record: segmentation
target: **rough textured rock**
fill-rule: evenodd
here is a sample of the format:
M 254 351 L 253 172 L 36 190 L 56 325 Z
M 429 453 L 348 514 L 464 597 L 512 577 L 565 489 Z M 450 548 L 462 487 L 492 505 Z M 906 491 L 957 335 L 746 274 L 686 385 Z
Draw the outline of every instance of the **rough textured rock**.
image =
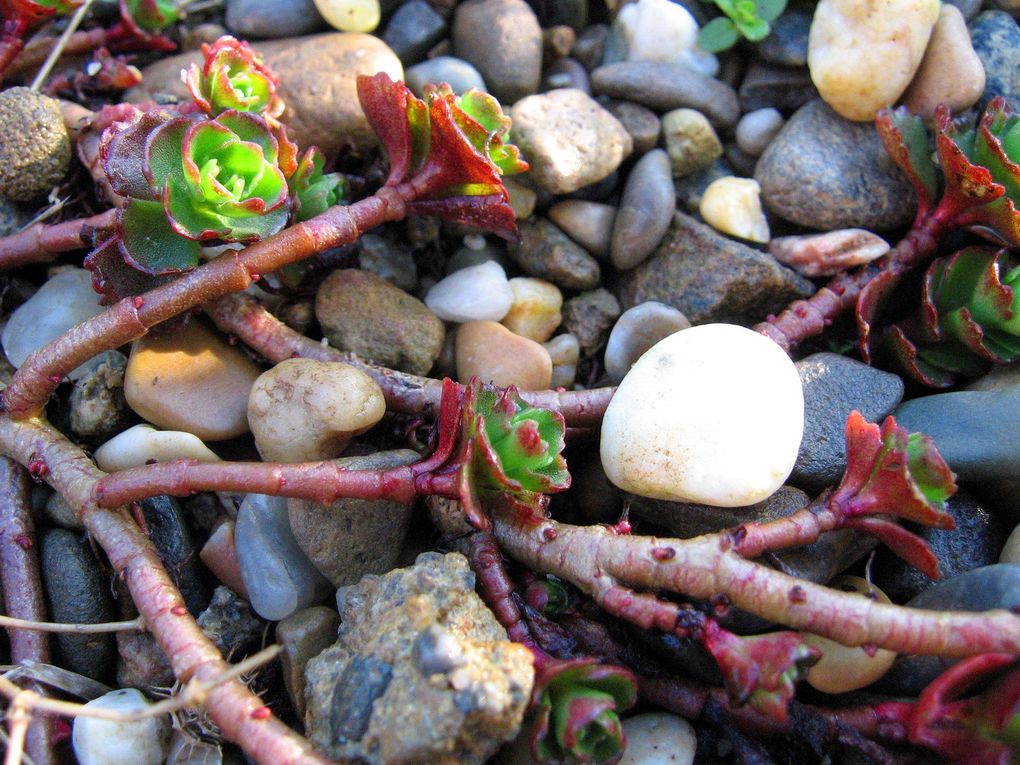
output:
M 224 656 L 240 656 L 258 643 L 267 625 L 257 617 L 247 602 L 227 587 L 221 585 L 216 587 L 209 605 L 197 620 L 199 626 Z
M 533 675 L 530 651 L 507 640 L 503 629 L 474 592 L 474 576 L 460 554 L 423 553 L 412 568 L 399 569 L 337 592 L 342 624 L 337 643 L 309 662 L 306 669 L 306 730 L 313 743 L 330 758 L 358 757 L 373 765 L 425 762 L 447 765 L 482 765 L 502 743 L 516 736 L 530 693 Z
M 25 87 L 14 87 L 0 93 L 0 127 L 3 131 L 4 140 L 0 146 L 0 195 L 15 201 L 30 202 L 44 196 L 68 174 L 71 158 L 71 144 L 57 101 Z
M 298 611 L 277 624 L 276 629 L 276 639 L 283 649 L 281 660 L 285 685 L 291 700 L 299 717 L 303 717 L 305 709 L 305 668 L 308 661 L 316 656 L 335 642 L 337 631 L 340 621 L 339 614 L 331 608 L 323 606 L 317 606 Z
M 508 245 L 508 255 L 523 270 L 531 276 L 549 281 L 563 289 L 572 290 L 583 290 L 595 288 L 599 283 L 601 272 L 597 261 L 553 224 L 543 217 L 530 221 L 522 222 L 519 228 L 519 241 Z
M 76 382 L 69 399 L 71 429 L 81 438 L 94 442 L 103 441 L 124 430 L 130 423 L 132 418 L 125 399 L 123 384 L 127 358 L 119 351 L 106 351 L 83 365 L 85 372 Z
M 970 25 L 970 30 L 973 47 L 983 65 L 986 75 L 985 88 L 977 107 L 982 109 L 993 98 L 1000 95 L 1006 98 L 1010 105 L 1020 103 L 1020 23 L 1004 11 L 990 10 L 979 14 Z
M 694 324 L 714 322 L 752 323 L 773 312 L 780 310 L 793 299 L 809 297 L 816 289 L 811 282 L 779 264 L 770 256 L 718 233 L 687 215 L 678 212 L 665 238 L 651 258 L 619 279 L 619 297 L 625 309 L 646 301 L 662 302 L 678 309 Z
M 619 301 L 607 290 L 600 288 L 579 295 L 567 301 L 563 311 L 565 329 L 576 338 L 582 355 L 589 356 L 605 343 L 609 331 L 621 312 Z

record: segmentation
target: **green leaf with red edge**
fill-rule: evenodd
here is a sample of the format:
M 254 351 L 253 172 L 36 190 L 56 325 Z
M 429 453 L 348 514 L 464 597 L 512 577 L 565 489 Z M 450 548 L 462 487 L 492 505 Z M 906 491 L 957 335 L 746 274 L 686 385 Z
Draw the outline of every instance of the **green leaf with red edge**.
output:
M 130 200 L 118 213 L 118 221 L 121 228 L 121 240 L 125 256 L 129 263 L 142 272 L 153 275 L 178 274 L 192 269 L 199 263 L 200 251 L 197 243 L 179 236 L 170 226 L 162 203 L 154 201 Z
M 248 44 L 224 34 L 211 45 L 203 44 L 204 65 L 200 68 L 197 63 L 190 66 L 184 78 L 194 101 L 209 115 L 215 117 L 225 111 L 232 110 L 255 113 L 273 119 L 281 115 L 285 107 L 281 98 L 276 94 L 278 79 L 273 71 L 266 66 L 259 55 Z
M 412 143 L 411 126 L 408 115 L 408 104 L 414 97 L 402 82 L 393 82 L 384 72 L 373 76 L 361 75 L 357 76 L 357 90 L 359 101 L 370 125 L 387 155 L 390 167 L 387 185 L 391 186 L 406 180 L 412 169 Z
M 173 119 L 152 131 L 146 140 L 145 145 L 142 169 L 154 198 L 164 198 L 164 190 L 169 183 L 174 182 L 183 186 L 186 182 L 182 157 L 185 132 L 198 120 L 196 116 Z
M 820 657 L 819 651 L 806 643 L 800 633 L 789 631 L 746 637 L 740 637 L 722 628 L 713 620 L 707 620 L 702 639 L 703 644 L 719 665 L 727 692 L 734 703 L 740 705 L 747 703 L 761 712 L 779 721 L 786 721 L 788 704 L 795 692 L 797 683 Z
M 857 326 L 859 347 L 864 361 L 870 363 L 872 354 L 871 343 L 872 328 L 875 324 L 879 313 L 886 303 L 890 294 L 896 289 L 901 279 L 901 275 L 889 270 L 884 270 L 866 284 L 860 291 L 855 306 L 855 317 Z
M 506 142 L 511 124 L 511 118 L 504 114 L 498 101 L 492 96 L 476 89 L 471 88 L 455 100 L 457 108 L 452 111 L 458 124 L 478 151 L 485 153 L 498 168 L 503 175 L 511 175 L 524 172 L 528 169 L 527 163 L 522 160 L 518 147 Z M 453 96 L 452 91 L 442 97 Z
M 939 195 L 939 182 L 938 169 L 931 158 L 932 150 L 923 120 L 912 114 L 904 106 L 896 109 L 882 109 L 876 117 L 876 126 L 886 151 L 911 182 L 916 194 L 918 204 L 917 219 L 924 217 L 931 209 Z
M 177 4 L 171 0 L 120 0 L 121 17 L 132 23 L 145 33 L 161 32 L 181 18 L 181 12 Z
M 174 276 L 154 276 L 144 273 L 128 264 L 126 253 L 119 235 L 106 237 L 85 259 L 83 265 L 91 272 L 93 287 L 100 296 L 100 305 L 110 305 L 128 296 L 141 294 L 171 281 Z
M 26 25 L 32 25 L 57 15 L 66 15 L 72 12 L 81 5 L 81 0 L 4 0 L 0 5 L 0 10 L 4 19 L 14 23 L 20 22 Z
M 118 121 L 103 132 L 100 142 L 100 157 L 103 169 L 113 191 L 123 197 L 156 200 L 157 195 L 147 180 L 144 167 L 147 140 L 158 128 L 171 120 L 173 116 L 165 110 L 151 109 L 143 112 L 136 110 L 130 121 Z
M 324 174 L 325 157 L 314 145 L 303 156 L 296 171 L 288 180 L 291 195 L 295 200 L 295 219 L 299 221 L 307 220 L 324 212 L 333 205 L 343 203 L 346 192 L 346 182 L 342 175 L 336 173 Z
M 632 673 L 619 666 L 598 664 L 592 657 L 566 661 L 549 660 L 538 668 L 532 696 L 536 716 L 531 736 L 532 753 L 537 761 L 543 763 L 589 763 L 607 765 L 618 761 L 625 747 L 625 738 L 619 714 L 633 706 L 637 698 L 637 683 Z

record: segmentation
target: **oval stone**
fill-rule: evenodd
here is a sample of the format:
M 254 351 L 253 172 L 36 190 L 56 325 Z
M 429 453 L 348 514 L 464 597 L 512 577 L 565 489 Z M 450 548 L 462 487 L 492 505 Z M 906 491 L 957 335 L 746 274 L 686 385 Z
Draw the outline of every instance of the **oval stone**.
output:
M 493 321 L 475 321 L 463 324 L 457 331 L 456 344 L 456 360 L 458 379 L 465 384 L 475 375 L 482 381 L 501 386 L 515 385 L 522 390 L 541 390 L 549 387 L 552 373 L 552 362 L 549 353 L 544 346 L 532 340 L 515 334 L 501 324 Z
M 748 328 L 726 324 L 707 324 L 684 330 L 661 340 L 637 361 L 620 385 L 604 416 L 600 450 L 602 462 L 610 481 L 628 492 L 659 499 L 694 501 L 721 507 L 748 505 L 765 499 L 781 486 L 794 465 L 803 431 L 803 394 L 794 362 L 774 343 Z

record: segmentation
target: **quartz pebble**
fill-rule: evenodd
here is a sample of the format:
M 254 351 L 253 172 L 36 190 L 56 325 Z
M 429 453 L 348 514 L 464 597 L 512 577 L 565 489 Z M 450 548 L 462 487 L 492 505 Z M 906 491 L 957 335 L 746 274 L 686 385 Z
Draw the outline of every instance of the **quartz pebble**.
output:
M 655 249 L 668 229 L 676 209 L 676 198 L 670 170 L 671 161 L 666 152 L 660 149 L 654 149 L 646 154 L 635 164 L 628 177 L 615 219 L 610 249 L 611 260 L 617 268 L 623 270 L 635 267 L 645 260 Z
M 770 107 L 766 107 L 748 112 L 743 115 L 737 125 L 735 133 L 736 142 L 740 149 L 751 157 L 759 157 L 784 124 L 784 119 L 777 109 Z
M 815 11 L 809 37 L 808 64 L 812 79 L 823 99 L 840 115 L 853 121 L 872 121 L 879 109 L 894 103 L 911 82 L 920 64 L 939 13 L 940 0 L 887 0 L 879 13 L 871 4 L 850 0 L 821 0 Z
M 896 657 L 896 652 L 879 648 L 871 654 L 860 646 L 845 646 L 831 639 L 809 633 L 803 633 L 804 642 L 822 652 L 821 659 L 809 669 L 806 679 L 811 686 L 820 691 L 831 694 L 847 693 L 867 686 L 877 680 L 888 671 Z M 890 599 L 879 589 L 860 577 L 847 575 L 839 577 L 828 585 L 837 590 L 849 593 L 859 593 L 875 602 L 890 603 Z
M 337 30 L 344 32 L 357 32 L 364 33 L 371 32 L 378 26 L 381 15 L 379 0 L 315 0 L 315 6 L 324 19 Z
M 613 328 L 607 341 L 604 360 L 606 372 L 613 384 L 618 384 L 642 354 L 658 342 L 668 336 L 691 326 L 689 320 L 676 308 L 654 301 L 646 301 L 625 311 L 619 318 Z
M 600 454 L 607 475 L 616 486 L 639 495 L 661 499 L 694 501 L 722 507 L 749 505 L 764 499 L 781 487 L 795 463 L 803 429 L 803 398 L 801 385 L 794 362 L 774 343 L 748 328 L 725 324 L 707 324 L 673 334 L 656 344 L 631 368 L 608 407 L 603 421 Z
M 842 229 L 820 234 L 779 237 L 771 239 L 768 246 L 769 253 L 780 262 L 811 278 L 834 275 L 849 268 L 869 262 L 887 253 L 891 246 L 876 234 L 864 229 Z
M 673 177 L 679 178 L 709 167 L 723 152 L 722 144 L 708 119 L 698 110 L 682 108 L 671 110 L 662 116 L 662 131 Z
M 563 296 L 559 288 L 547 281 L 528 277 L 516 277 L 509 280 L 513 295 L 513 303 L 501 323 L 514 333 L 523 337 L 542 343 L 549 339 L 562 320 L 561 310 L 563 302 Z
M 758 243 L 765 243 L 769 241 L 770 233 L 768 222 L 762 210 L 759 184 L 752 179 L 731 176 L 715 180 L 706 188 L 698 208 L 702 217 L 707 223 L 720 232 Z
M 913 113 L 929 120 L 933 116 L 937 105 L 941 103 L 949 107 L 952 114 L 956 114 L 972 106 L 981 96 L 985 87 L 985 70 L 973 47 L 965 20 L 958 8 L 943 2 L 924 57 L 914 78 L 903 97 L 903 103 Z
M 582 200 L 568 199 L 557 202 L 547 210 L 548 218 L 573 240 L 597 257 L 604 258 L 608 256 L 616 212 L 616 208 L 610 205 Z
M 80 765 L 162 765 L 168 753 L 171 728 L 168 715 L 148 717 L 131 721 L 115 721 L 82 715 L 74 719 L 72 741 L 74 752 Z M 113 691 L 86 703 L 85 708 L 128 714 L 139 712 L 148 708 L 149 702 L 137 689 L 128 688 Z
M 476 375 L 482 382 L 489 382 L 502 387 L 514 385 L 523 390 L 540 390 L 549 388 L 552 371 L 552 364 L 548 351 L 540 344 L 527 338 L 516 335 L 501 324 L 491 321 L 477 321 L 464 324 L 457 330 L 456 347 L 457 378 L 464 384 Z
M 623 721 L 623 728 L 627 744 L 619 765 L 692 765 L 697 749 L 697 739 L 693 726 L 682 717 L 672 714 L 659 712 L 636 715 Z
M 385 414 L 385 401 L 379 385 L 362 371 L 347 364 L 295 358 L 284 360 L 260 376 L 253 385 L 248 403 L 248 419 L 260 454 L 265 461 L 298 462 L 330 459 L 339 455 L 354 436 L 359 435 L 374 426 Z
M 23 304 L 13 312 L 4 327 L 0 339 L 7 358 L 15 368 L 21 366 L 29 355 L 77 324 L 98 314 L 103 310 L 98 304 L 98 298 L 92 287 L 91 274 L 84 269 L 69 268 L 59 272 L 48 280 Z M 87 365 L 83 364 L 69 373 L 70 379 L 77 380 L 85 373 Z
M 627 61 L 660 61 L 683 65 L 703 75 L 714 76 L 718 71 L 720 65 L 716 56 L 701 49 L 697 44 L 698 24 L 689 11 L 680 4 L 664 0 L 639 0 L 621 7 L 613 24 L 611 32 L 624 46 Z
M 425 297 L 425 304 L 434 314 L 445 321 L 462 322 L 481 320 L 500 321 L 510 309 L 513 303 L 513 291 L 502 267 L 494 261 L 486 262 L 460 269 L 433 285 Z
M 553 367 L 549 388 L 571 388 L 575 382 L 577 364 L 580 356 L 580 347 L 577 337 L 570 333 L 566 333 L 557 336 L 543 345 L 549 353 Z
M 250 390 L 262 369 L 238 348 L 230 345 L 219 335 L 208 329 L 199 320 L 191 320 L 184 328 L 170 334 L 144 336 L 133 344 L 124 379 L 124 393 L 129 406 L 144 419 L 161 428 L 189 432 L 204 440 L 219 440 L 232 438 L 248 432 L 247 403 Z
M 290 528 L 286 498 L 257 494 L 247 494 L 239 509 L 235 527 L 235 543 L 241 575 L 249 595 L 252 608 L 262 618 L 272 621 L 284 619 L 297 610 L 314 604 L 324 598 L 330 590 L 329 582 L 316 569 L 299 547 Z
M 195 434 L 179 431 L 160 431 L 147 424 L 139 424 L 124 431 L 101 445 L 94 453 L 94 458 L 99 468 L 107 472 L 113 472 L 143 465 L 152 462 L 165 462 L 182 459 L 189 459 L 205 462 L 219 461 L 219 457 L 213 452 Z

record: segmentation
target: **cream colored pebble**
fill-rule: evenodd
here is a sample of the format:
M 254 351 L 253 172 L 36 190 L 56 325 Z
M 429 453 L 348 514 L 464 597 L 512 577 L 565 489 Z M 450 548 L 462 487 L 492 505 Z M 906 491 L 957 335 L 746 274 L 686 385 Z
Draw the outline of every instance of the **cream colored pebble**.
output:
M 513 293 L 513 301 L 508 312 L 503 318 L 501 323 L 516 334 L 541 343 L 549 339 L 562 321 L 561 310 L 564 296 L 556 285 L 540 279 L 527 277 L 516 277 L 509 280 L 509 284 Z
M 103 444 L 94 452 L 94 458 L 101 471 L 112 472 L 137 467 L 152 462 L 164 462 L 183 459 L 191 459 L 203 462 L 220 461 L 219 457 L 213 452 L 195 435 L 181 431 L 161 431 L 148 424 L 140 424 L 127 429 Z
M 316 8 L 326 21 L 337 30 L 348 32 L 372 32 L 378 26 L 381 16 L 381 10 L 378 0 L 314 0 Z
M 759 184 L 752 179 L 727 176 L 716 180 L 705 189 L 699 207 L 699 211 L 703 219 L 714 228 L 723 233 L 758 243 L 768 243 L 770 236 L 770 229 L 761 205 Z
M 618 765 L 692 765 L 697 749 L 697 739 L 694 729 L 688 721 L 681 717 L 668 713 L 654 712 L 634 716 L 622 721 L 626 740 L 626 749 Z

